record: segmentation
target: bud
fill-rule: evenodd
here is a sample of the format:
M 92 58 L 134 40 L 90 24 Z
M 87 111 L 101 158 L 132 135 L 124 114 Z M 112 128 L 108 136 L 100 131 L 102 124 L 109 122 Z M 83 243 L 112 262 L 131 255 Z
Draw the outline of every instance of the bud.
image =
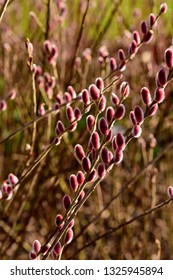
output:
M 121 150 L 117 148 L 115 151 L 113 160 L 114 162 L 114 163 L 118 164 L 122 162 L 123 158 L 123 154 L 122 150 Z
M 85 194 L 86 193 L 82 190 L 79 195 L 78 199 L 78 203 L 84 198 Z
M 7 108 L 7 104 L 5 100 L 1 100 L 0 103 L 0 111 L 5 111 Z
M 68 86 L 67 91 L 68 91 L 72 98 L 73 99 L 77 98 L 76 97 L 76 93 L 73 87 L 72 86 Z
M 167 49 L 165 52 L 165 61 L 167 65 L 167 68 L 168 66 L 171 70 L 173 67 L 173 51 L 170 47 L 170 49 Z
M 132 57 L 132 54 L 134 56 L 137 52 L 138 51 L 137 42 L 134 40 L 133 40 L 130 45 L 129 48 L 129 53 Z
M 69 104 L 66 108 L 66 115 L 67 119 L 71 122 L 75 119 L 74 112 L 71 106 Z
M 35 253 L 38 254 L 38 253 L 41 249 L 41 243 L 37 240 L 36 239 L 33 243 L 32 248 Z
M 86 119 L 86 125 L 89 132 L 92 132 L 95 124 L 95 117 L 92 115 L 88 115 Z
M 16 90 L 14 89 L 12 89 L 9 94 L 9 98 L 12 100 L 14 100 L 16 96 Z
M 31 260 L 35 260 L 37 257 L 37 255 L 35 251 L 30 251 L 29 254 L 29 259 Z
M 58 129 L 60 133 L 64 133 L 65 129 L 64 124 L 63 125 L 62 121 L 59 120 L 57 123 L 57 129 Z
M 156 112 L 158 108 L 158 104 L 157 103 L 153 105 L 148 112 L 148 114 L 146 115 L 150 116 L 154 115 Z
M 151 104 L 152 100 L 151 99 L 151 95 L 149 89 L 145 87 L 143 87 L 140 92 L 142 96 L 142 101 L 143 101 L 145 105 L 149 106 Z
M 148 43 L 152 40 L 153 36 L 153 32 L 154 34 L 153 30 L 148 30 L 148 32 L 144 35 L 143 40 L 144 43 Z
M 108 63 L 110 63 L 110 67 L 111 71 L 113 71 L 117 68 L 117 64 L 115 58 L 111 57 L 113 58 L 110 58 L 110 62 Z
M 109 132 L 105 139 L 105 140 L 107 143 L 111 141 L 113 134 L 112 130 L 109 130 Z
M 142 21 L 140 26 L 141 28 L 141 30 L 143 34 L 147 34 L 148 30 L 148 27 L 146 21 Z
M 75 150 L 74 148 L 76 156 L 80 161 L 84 158 L 82 157 L 85 157 L 85 154 L 83 148 L 80 144 L 76 144 L 78 145 L 75 145 Z
M 72 191 L 76 192 L 78 187 L 78 182 L 76 177 L 73 173 L 72 175 L 70 175 L 69 181 L 71 189 L 72 189 Z
M 89 171 L 91 167 L 91 163 L 89 158 L 88 157 L 84 157 L 82 160 L 82 165 L 83 169 L 86 173 L 89 172 Z
M 132 130 L 132 136 L 135 138 L 141 137 L 140 136 L 142 132 L 142 130 L 140 126 L 140 125 L 136 124 L 136 126 L 135 124 Z
M 64 223 L 62 225 L 63 216 L 61 214 L 57 214 L 59 215 L 56 215 L 55 222 L 56 227 L 61 228 L 61 227 Z
M 60 137 L 56 137 L 54 140 L 54 143 L 57 147 L 59 145 L 61 141 Z
M 74 122 L 73 122 L 69 128 L 69 131 L 72 132 L 77 128 L 77 121 L 76 121 Z
M 41 103 L 38 110 L 38 114 L 41 116 L 45 115 L 45 106 L 44 108 L 45 104 L 43 103 Z
M 106 106 L 106 99 L 104 95 L 102 95 L 100 99 L 98 104 L 98 108 L 100 112 L 104 111 Z
M 113 106 L 112 108 L 111 106 L 107 108 L 106 113 L 106 119 L 109 124 L 111 123 L 114 117 L 115 112 L 113 108 Z
M 73 228 L 74 227 L 74 223 L 75 223 L 74 219 L 72 219 L 68 226 L 68 228 Z
M 41 251 L 42 254 L 45 255 L 49 249 L 51 245 L 49 242 L 48 244 L 47 244 L 44 246 L 42 246 Z
M 83 183 L 85 179 L 84 175 L 82 171 L 78 171 L 76 175 L 77 181 L 79 185 L 83 184 Z
M 98 88 L 93 84 L 91 86 L 90 84 L 89 91 L 90 95 L 93 101 L 99 100 L 98 99 L 100 95 L 100 92 Z
M 119 49 L 118 52 L 119 59 L 124 62 L 125 60 L 125 54 L 123 49 Z
M 97 173 L 98 172 L 94 169 L 89 175 L 88 178 L 88 182 L 93 182 L 96 177 Z
M 13 186 L 17 184 L 19 180 L 20 179 L 16 178 L 18 177 L 13 174 L 11 172 L 8 176 L 8 180 L 11 185 Z
M 135 105 L 134 114 L 136 121 L 137 124 L 142 124 L 144 119 L 144 113 L 141 107 L 137 105 L 136 107 Z
M 119 132 L 116 134 L 116 139 L 115 137 L 116 141 L 116 146 L 118 149 L 123 151 L 125 148 L 125 139 L 123 135 Z
M 122 104 L 121 103 L 115 112 L 115 114 L 114 118 L 120 120 L 124 117 L 125 113 L 125 106 Z
M 103 163 L 100 163 L 97 168 L 98 175 L 100 179 L 104 179 L 102 178 L 106 175 L 106 171 L 105 166 Z
M 163 101 L 165 97 L 165 92 L 163 88 L 156 88 L 155 92 L 154 93 L 154 101 L 158 103 L 164 102 Z
M 69 195 L 65 195 L 63 198 L 63 205 L 66 210 L 69 208 L 72 202 L 71 203 L 71 199 Z
M 83 91 L 82 89 L 82 99 L 85 106 L 89 104 L 90 101 L 89 94 L 88 90 L 84 89 Z
M 166 72 L 164 68 L 161 68 L 158 72 L 156 76 L 156 83 L 157 85 L 162 87 L 166 84 L 167 80 L 167 77 Z
M 71 102 L 72 98 L 69 92 L 65 92 L 64 94 L 64 98 L 66 102 L 67 103 Z
M 104 83 L 102 78 L 100 77 L 98 77 L 95 82 L 95 83 L 97 87 L 100 91 L 103 91 L 104 87 Z
M 137 44 L 138 45 L 139 45 L 141 40 L 140 41 L 140 36 L 138 32 L 139 31 L 133 31 L 133 40 L 135 40 Z
M 167 190 L 168 196 L 171 198 L 173 198 L 173 187 L 171 186 L 169 186 Z
M 128 83 L 126 82 L 122 82 L 120 86 L 120 94 L 124 99 L 128 97 L 130 92 L 130 88 Z
M 101 151 L 101 157 L 104 164 L 108 164 L 110 160 L 109 155 L 109 151 L 107 147 L 103 147 Z
M 167 11 L 167 4 L 166 3 L 162 3 L 160 6 L 160 13 L 166 13 Z
M 105 118 L 103 117 L 101 118 L 100 118 L 98 126 L 99 128 L 99 132 L 100 130 L 101 134 L 105 136 L 108 135 L 109 131 L 108 123 L 107 122 Z
M 74 115 L 76 119 L 76 120 L 80 120 L 82 116 L 81 111 L 77 106 L 74 110 Z
M 93 147 L 97 150 L 99 148 L 100 144 L 100 138 L 98 133 L 97 132 L 93 132 L 91 136 L 91 142 Z
M 57 257 L 60 253 L 61 251 L 61 243 L 59 242 L 57 242 L 53 250 L 53 251 Z
M 114 93 L 112 93 L 111 96 L 111 101 L 113 104 L 114 105 L 118 105 L 119 104 L 119 100 L 118 96 Z
M 65 243 L 68 244 L 72 241 L 73 237 L 73 230 L 70 228 L 69 228 L 66 233 L 65 239 Z
M 149 25 L 151 29 L 156 22 L 156 17 L 152 12 L 149 16 Z

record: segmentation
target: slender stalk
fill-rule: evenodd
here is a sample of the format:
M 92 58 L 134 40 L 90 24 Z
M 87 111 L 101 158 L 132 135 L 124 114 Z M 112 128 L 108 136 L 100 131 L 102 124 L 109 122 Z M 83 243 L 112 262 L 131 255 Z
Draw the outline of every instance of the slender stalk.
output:
M 2 19 L 7 9 L 8 3 L 9 5 L 10 0 L 5 0 L 4 4 L 3 4 L 1 9 L 0 12 L 0 25 L 1 23 Z

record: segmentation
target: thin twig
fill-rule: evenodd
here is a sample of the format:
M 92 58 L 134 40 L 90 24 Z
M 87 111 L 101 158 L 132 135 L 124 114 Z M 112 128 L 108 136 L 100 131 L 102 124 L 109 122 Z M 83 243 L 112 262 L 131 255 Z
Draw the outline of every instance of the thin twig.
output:
M 3 4 L 1 9 L 0 12 L 0 24 L 1 22 L 3 17 L 7 9 L 8 3 L 9 5 L 10 0 L 5 0 L 4 4 Z

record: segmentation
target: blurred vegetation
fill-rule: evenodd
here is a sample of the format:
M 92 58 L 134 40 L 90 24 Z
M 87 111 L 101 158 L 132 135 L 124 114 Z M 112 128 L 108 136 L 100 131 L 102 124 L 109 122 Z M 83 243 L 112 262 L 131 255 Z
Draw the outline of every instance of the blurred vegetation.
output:
M 55 102 L 56 92 L 65 92 L 68 85 L 73 85 L 77 93 L 86 88 L 99 76 L 104 77 L 109 71 L 105 68 L 100 66 L 98 59 L 99 48 L 105 44 L 109 52 L 109 56 L 117 58 L 117 53 L 119 48 L 125 49 L 126 54 L 131 40 L 133 30 L 140 30 L 140 21 L 147 19 L 151 12 L 157 14 L 162 1 L 108 0 L 92 0 L 90 4 L 80 42 L 76 55 L 82 59 L 82 74 L 71 70 L 75 46 L 87 1 L 76 0 L 67 2 L 66 18 L 59 23 L 58 12 L 55 1 L 51 1 L 50 12 L 49 30 L 47 30 L 47 0 L 39 1 L 12 0 L 9 5 L 0 25 L 0 99 L 7 99 L 7 110 L 0 113 L 0 141 L 33 119 L 32 110 L 32 80 L 27 64 L 28 58 L 25 45 L 26 38 L 30 39 L 34 47 L 34 62 L 52 75 L 54 75 L 53 69 L 45 60 L 43 49 L 44 40 L 48 39 L 56 44 L 59 52 L 57 69 L 60 79 L 52 101 L 52 106 Z M 126 149 L 123 163 L 119 166 L 113 168 L 82 208 L 75 219 L 74 235 L 80 234 L 79 238 L 65 249 L 62 258 L 67 259 L 73 255 L 73 259 L 173 259 L 173 238 L 172 204 L 171 204 L 107 237 L 92 244 L 77 255 L 77 250 L 100 234 L 122 223 L 126 220 L 152 207 L 167 198 L 166 188 L 173 183 L 173 149 L 170 150 L 148 168 L 142 171 L 147 164 L 158 156 L 173 140 L 173 90 L 171 82 L 166 89 L 166 99 L 159 107 L 157 114 L 144 123 L 142 136 L 137 140 L 133 140 Z M 78 142 L 86 148 L 89 135 L 85 128 L 85 117 L 83 117 L 75 131 L 66 135 L 63 139 L 61 145 L 54 148 L 41 163 L 21 185 L 19 190 L 12 201 L 0 201 L 0 211 L 1 215 L 0 228 L 0 259 L 28 259 L 28 253 L 34 239 L 39 239 L 43 244 L 54 229 L 54 219 L 57 213 L 63 213 L 62 204 L 63 194 L 70 193 L 68 182 L 69 175 L 75 173 L 81 168 L 73 155 L 73 148 Z M 140 89 L 144 86 L 149 87 L 152 95 L 155 87 L 155 76 L 158 70 L 164 63 L 164 50 L 172 44 L 173 9 L 173 1 L 168 0 L 168 12 L 160 17 L 152 41 L 149 45 L 142 46 L 134 60 L 129 63 L 126 70 L 123 74 L 123 80 L 129 82 L 131 89 L 130 97 L 125 101 L 126 111 L 126 116 L 115 129 L 127 129 L 131 126 L 128 115 L 136 104 L 143 106 L 140 95 Z M 26 168 L 30 156 L 26 146 L 31 143 L 33 125 L 29 126 L 0 145 L 0 182 L 4 181 L 10 172 L 20 177 Z M 31 161 L 35 160 L 47 145 L 51 143 L 55 136 L 55 126 L 58 119 L 64 119 L 65 113 L 63 109 L 60 113 L 51 115 L 51 128 L 48 134 L 48 119 L 44 118 L 37 123 L 37 134 L 35 151 Z M 121 187 L 128 186 L 86 230 L 82 230 L 121 189 Z M 91 48 L 91 62 L 84 61 L 83 52 L 87 48 Z M 14 100 L 8 100 L 8 94 L 12 88 L 16 89 L 17 95 Z M 37 86 L 37 107 L 44 100 Z M 119 84 L 111 88 L 107 95 L 109 105 L 110 95 L 112 91 L 118 92 Z M 127 182 L 142 172 L 132 185 Z

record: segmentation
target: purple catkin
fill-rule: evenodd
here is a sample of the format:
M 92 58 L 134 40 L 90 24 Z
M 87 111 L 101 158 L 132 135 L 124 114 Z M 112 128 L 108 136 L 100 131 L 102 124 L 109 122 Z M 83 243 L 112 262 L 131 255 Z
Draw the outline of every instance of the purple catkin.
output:
M 55 106 L 54 104 L 53 108 L 55 111 L 59 110 L 60 106 L 60 104 L 59 103 L 55 103 Z
M 140 136 L 142 132 L 142 127 L 141 129 L 140 125 L 137 124 L 133 126 L 135 127 L 132 128 L 132 133 L 131 133 L 134 138 L 136 138 L 140 137 Z
M 136 120 L 135 116 L 134 111 L 130 111 L 129 116 L 130 119 L 133 125 L 136 125 Z
M 36 252 L 32 250 L 32 251 L 29 252 L 29 258 L 30 260 L 34 260 L 38 257 L 37 256 Z
M 5 111 L 7 108 L 7 104 L 5 100 L 1 100 L 0 103 L 0 111 Z
M 89 158 L 88 157 L 84 157 L 82 160 L 82 165 L 83 169 L 86 173 L 89 172 L 89 171 L 91 167 L 91 163 Z
M 168 193 L 169 198 L 173 198 L 173 187 L 171 186 L 169 186 L 167 190 L 167 195 Z
M 14 89 L 12 89 L 9 94 L 9 99 L 14 100 L 16 96 L 16 90 Z
M 142 124 L 144 119 L 144 113 L 141 107 L 137 105 L 138 106 L 135 106 L 134 110 L 134 114 L 136 121 L 137 124 Z
M 75 223 L 74 219 L 72 219 L 68 226 L 68 228 L 73 228 Z
M 94 169 L 88 176 L 88 182 L 93 182 L 96 177 L 97 173 L 98 172 Z
M 125 148 L 125 139 L 123 135 L 119 132 L 116 134 L 116 147 L 117 147 L 121 150 L 123 151 Z
M 78 199 L 78 203 L 84 198 L 85 194 L 86 193 L 82 190 L 79 195 Z
M 103 117 L 101 118 L 100 118 L 98 126 L 99 128 L 99 132 L 100 130 L 101 134 L 105 136 L 108 135 L 109 131 L 108 123 L 107 122 L 105 118 Z
M 114 162 L 114 163 L 118 164 L 122 162 L 123 158 L 123 154 L 122 150 L 121 150 L 117 148 L 115 151 L 113 160 Z
M 148 27 L 146 21 L 142 21 L 140 25 L 141 30 L 143 34 L 147 34 L 148 30 Z
M 89 92 L 92 100 L 94 101 L 98 100 L 100 95 L 100 90 L 96 87 L 97 86 L 93 84 L 89 86 Z
M 104 83 L 102 78 L 100 77 L 98 77 L 95 82 L 95 83 L 97 87 L 100 91 L 103 91 L 104 87 Z
M 81 161 L 83 158 L 84 156 L 85 158 L 85 154 L 83 148 L 80 144 L 79 144 L 75 145 L 75 146 L 74 150 L 77 158 Z
M 73 230 L 70 228 L 69 228 L 66 233 L 65 239 L 65 243 L 68 244 L 72 241 L 73 237 Z
M 74 115 L 76 119 L 76 120 L 80 120 L 82 116 L 81 111 L 77 106 L 74 110 Z
M 65 92 L 64 94 L 64 98 L 67 103 L 71 102 L 72 98 L 69 92 Z
M 93 147 L 97 150 L 99 148 L 100 144 L 100 139 L 99 135 L 96 131 L 92 133 L 91 138 L 91 142 Z
M 153 36 L 153 30 L 148 30 L 148 31 L 144 36 L 142 41 L 145 43 L 148 43 L 152 40 Z
M 169 48 L 170 49 L 166 49 L 165 52 L 164 57 L 165 55 L 165 61 L 168 68 L 172 69 L 173 67 L 173 49 Z
M 99 163 L 98 167 L 97 168 L 97 172 L 100 179 L 104 179 L 102 178 L 106 175 L 106 171 L 105 166 L 103 163 Z
M 72 123 L 69 128 L 69 131 L 72 132 L 77 128 L 77 121 L 76 121 Z
M 112 130 L 109 130 L 109 132 L 105 139 L 105 140 L 107 143 L 111 141 L 112 139 L 113 134 Z
M 65 195 L 63 198 L 63 205 L 65 209 L 68 209 L 70 207 L 71 203 L 71 199 L 69 195 Z
M 17 176 L 16 176 L 12 173 L 11 172 L 8 176 L 8 180 L 11 186 L 12 185 L 13 186 L 17 184 L 19 180 Z
M 123 49 L 119 49 L 118 52 L 118 56 L 120 60 L 124 62 L 125 60 L 125 54 Z
M 67 119 L 71 122 L 75 119 L 73 108 L 69 105 L 66 107 L 66 115 Z
M 113 71 L 117 68 L 117 64 L 115 58 L 111 57 L 109 62 L 111 71 Z
M 153 105 L 150 109 L 147 114 L 149 116 L 153 116 L 156 112 L 158 108 L 158 104 L 157 103 Z
M 154 101 L 158 103 L 164 102 L 163 101 L 165 97 L 165 92 L 163 88 L 156 88 L 155 92 L 154 93 Z
M 125 106 L 122 104 L 121 103 L 117 109 L 116 109 L 114 118 L 120 120 L 124 117 L 125 113 Z
M 161 85 L 161 87 L 165 86 L 166 82 L 167 82 L 167 78 L 166 71 L 164 68 L 161 68 L 158 72 L 156 76 L 156 84 L 160 87 Z
M 149 26 L 150 28 L 153 27 L 153 26 L 156 22 L 156 18 L 155 14 L 151 13 L 149 16 Z
M 140 92 L 141 94 L 143 103 L 148 106 L 151 104 L 152 100 L 151 99 L 151 95 L 149 89 L 147 87 L 143 87 Z
M 58 241 L 54 247 L 53 251 L 57 257 L 61 252 L 61 243 L 59 242 Z
M 78 182 L 76 177 L 73 173 L 72 175 L 70 175 L 69 181 L 71 189 L 72 189 L 72 191 L 76 192 L 78 188 Z
M 95 124 L 95 117 L 92 115 L 88 115 L 86 119 L 86 126 L 89 132 L 92 132 Z
M 105 116 L 108 123 L 110 124 L 112 121 L 114 117 L 115 112 L 113 107 L 109 106 L 106 110 L 106 116 Z
M 54 140 L 54 144 L 57 146 L 60 144 L 61 140 L 61 138 L 60 137 L 56 137 Z
M 87 89 L 83 89 L 85 90 L 82 90 L 82 99 L 85 106 L 89 104 L 90 100 L 89 95 L 89 93 Z
M 77 181 L 79 185 L 83 184 L 83 183 L 85 179 L 85 177 L 82 171 L 78 171 L 76 175 Z
M 103 147 L 101 151 L 101 157 L 104 164 L 108 164 L 110 160 L 109 155 L 109 151 L 107 147 Z
M 38 254 L 38 252 L 39 252 L 41 248 L 41 244 L 40 241 L 36 240 L 33 242 L 32 248 L 35 253 Z
M 62 121 L 59 120 L 57 123 L 57 129 L 58 129 L 60 133 L 64 133 L 65 129 L 64 124 L 63 125 Z
M 120 86 L 120 94 L 124 99 L 128 97 L 130 92 L 130 88 L 128 83 L 126 82 L 122 82 Z
M 45 255 L 50 247 L 51 247 L 51 244 L 49 243 L 44 246 L 42 246 L 41 251 L 42 254 Z
M 114 152 L 117 148 L 116 136 L 115 135 L 112 139 L 112 148 Z
M 138 50 L 137 44 L 138 43 L 134 40 L 133 39 L 129 47 L 129 54 L 131 55 L 135 55 L 136 54 Z
M 140 36 L 138 31 L 133 31 L 133 40 L 135 40 L 137 44 L 138 45 L 139 45 L 141 40 L 140 41 Z
M 55 224 L 57 228 L 58 226 L 58 228 L 62 226 L 64 223 L 62 223 L 63 217 L 61 214 L 57 214 L 55 218 Z
M 98 104 L 98 108 L 100 112 L 104 111 L 106 106 L 106 99 L 104 95 L 102 95 L 100 99 Z
M 118 105 L 119 103 L 119 97 L 114 93 L 112 93 L 111 96 L 111 101 L 113 104 L 114 105 Z
M 76 99 L 76 93 L 73 87 L 72 86 L 68 86 L 67 90 L 71 96 L 73 100 L 75 97 Z
M 167 4 L 166 3 L 162 3 L 160 6 L 160 13 L 166 13 L 167 11 Z

